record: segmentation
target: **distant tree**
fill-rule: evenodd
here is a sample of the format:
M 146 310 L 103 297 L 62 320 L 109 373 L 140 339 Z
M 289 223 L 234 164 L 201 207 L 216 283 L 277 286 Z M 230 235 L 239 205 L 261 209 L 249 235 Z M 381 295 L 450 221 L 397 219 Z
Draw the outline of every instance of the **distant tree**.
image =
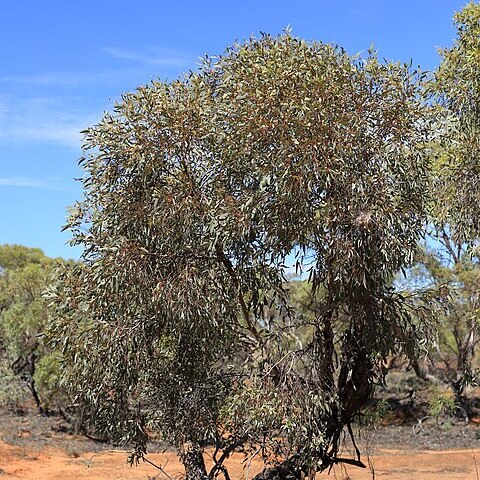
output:
M 463 246 L 454 244 L 450 237 L 446 237 L 450 248 L 446 247 L 444 242 L 437 239 L 442 236 L 437 232 L 421 258 L 414 277 L 422 279 L 423 284 L 435 288 L 438 295 L 437 299 L 443 307 L 436 309 L 439 328 L 436 329 L 436 341 L 433 349 L 429 350 L 429 368 L 432 373 L 450 386 L 454 394 L 458 414 L 468 419 L 472 413 L 470 405 L 465 395 L 465 387 L 475 384 L 478 372 L 474 364 L 480 339 L 478 324 L 479 320 L 479 306 L 480 272 L 478 256 L 472 254 Z
M 53 403 L 55 395 L 59 395 L 59 357 L 43 345 L 40 338 L 47 323 L 48 317 L 47 304 L 41 295 L 51 281 L 56 261 L 46 256 L 40 249 L 30 248 L 18 245 L 1 245 L 0 250 L 0 363 L 4 380 L 10 385 L 2 385 L 5 401 L 16 398 L 12 393 L 16 389 L 21 393 L 22 385 L 26 385 L 30 391 L 38 409 L 43 413 Z
M 441 123 L 438 136 L 439 148 L 434 168 L 434 196 L 437 200 L 434 206 L 435 221 L 439 224 L 442 235 L 444 230 L 453 239 L 454 243 L 472 245 L 480 236 L 480 162 L 479 158 L 480 146 L 480 2 L 470 2 L 459 12 L 454 17 L 457 28 L 457 37 L 453 47 L 440 50 L 442 58 L 441 63 L 429 85 L 429 91 L 435 103 L 441 107 Z
M 479 341 L 480 301 L 480 266 L 478 252 L 480 231 L 480 3 L 470 2 L 454 17 L 457 28 L 457 38 L 452 48 L 441 50 L 441 63 L 428 85 L 427 91 L 439 109 L 437 135 L 433 155 L 431 209 L 425 255 L 421 258 L 421 267 L 417 274 L 423 275 L 426 282 L 436 286 L 445 306 L 439 314 L 439 323 L 437 347 L 431 355 L 433 369 L 452 387 L 460 413 L 468 417 L 471 412 L 464 395 L 465 387 L 475 381 L 476 374 L 474 360 Z
M 364 58 L 348 56 L 341 48 L 320 43 L 307 43 L 286 34 L 274 38 L 268 35 L 229 48 L 222 57 L 206 60 L 200 72 L 170 83 L 156 81 L 128 95 L 85 136 L 84 200 L 74 206 L 68 224 L 74 243 L 84 246 L 84 264 L 64 269 L 51 297 L 53 319 L 49 334 L 54 345 L 63 351 L 65 381 L 85 406 L 96 428 L 119 440 L 136 444 L 133 460 L 144 456 L 150 434 L 159 434 L 177 448 L 189 480 L 229 476 L 223 461 L 237 448 L 260 453 L 269 465 L 258 478 L 301 478 L 339 462 L 363 465 L 360 458 L 338 458 L 341 435 L 345 429 L 352 434 L 351 423 L 371 398 L 375 385 L 384 381 L 383 359 L 392 351 L 402 350 L 414 357 L 421 328 L 407 298 L 395 292 L 391 281 L 398 270 L 412 263 L 425 217 L 428 165 L 425 147 L 429 132 L 425 106 L 419 101 L 419 76 L 401 64 L 380 62 L 373 53 Z M 305 293 L 316 301 L 307 313 L 289 298 L 284 262 L 295 251 L 298 266 L 308 277 Z M 204 463 L 204 448 L 213 444 L 214 465 L 208 473 Z

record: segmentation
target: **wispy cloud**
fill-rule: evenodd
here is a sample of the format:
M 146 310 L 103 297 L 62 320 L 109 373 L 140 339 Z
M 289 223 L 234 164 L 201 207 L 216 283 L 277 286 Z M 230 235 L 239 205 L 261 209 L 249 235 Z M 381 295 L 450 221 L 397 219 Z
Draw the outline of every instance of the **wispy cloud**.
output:
M 59 185 L 57 180 L 53 179 L 41 179 L 25 177 L 0 177 L 0 186 L 9 187 L 19 187 L 41 189 L 47 190 L 64 191 L 70 191 L 71 189 Z
M 107 47 L 102 50 L 115 58 L 119 59 L 151 65 L 157 65 L 175 67 L 187 66 L 190 62 L 188 57 L 184 53 L 173 50 L 157 47 L 150 47 L 141 52 L 119 48 Z
M 0 76 L 0 85 L 4 91 L 10 91 L 10 94 L 0 94 L 0 144 L 11 143 L 47 143 L 76 148 L 80 148 L 82 137 L 80 132 L 90 125 L 98 121 L 101 116 L 101 111 L 95 107 L 91 100 L 86 98 L 85 94 L 79 87 L 88 84 L 98 92 L 101 84 L 124 85 L 127 80 L 131 88 L 138 84 L 144 83 L 150 77 L 155 66 L 162 66 L 172 74 L 177 73 L 180 68 L 191 64 L 191 60 L 183 52 L 156 47 L 145 48 L 142 52 L 111 47 L 103 49 L 103 53 L 129 63 L 125 65 L 118 65 L 99 72 L 51 72 Z M 28 95 L 32 95 L 32 91 L 37 92 L 35 98 L 21 94 L 22 90 Z M 94 107 L 88 111 L 87 103 Z
M 32 98 L 22 99 L 7 97 L 0 97 L 0 143 L 11 142 L 15 143 L 22 142 L 51 143 L 73 148 L 80 148 L 82 136 L 80 132 L 100 118 L 99 113 L 89 113 L 76 111 L 74 107 L 69 108 L 62 105 L 61 98 L 56 99 L 46 98 Z
M 48 72 L 39 74 L 25 75 L 8 75 L 0 77 L 0 83 L 5 84 L 9 84 L 35 86 L 48 86 L 71 87 L 88 84 L 116 84 L 120 82 L 124 82 L 126 78 L 130 78 L 134 79 L 140 77 L 143 72 L 138 69 L 124 69 L 122 70 L 115 70 L 99 72 L 85 72 L 81 73 L 71 72 Z

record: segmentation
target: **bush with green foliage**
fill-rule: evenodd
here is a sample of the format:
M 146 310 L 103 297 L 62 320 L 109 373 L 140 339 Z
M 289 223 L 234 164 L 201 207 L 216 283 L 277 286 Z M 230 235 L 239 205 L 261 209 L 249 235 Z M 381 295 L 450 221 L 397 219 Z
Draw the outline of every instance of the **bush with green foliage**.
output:
M 427 92 L 438 110 L 437 131 L 432 150 L 431 197 L 426 242 L 415 277 L 421 286 L 429 285 L 437 288 L 439 304 L 443 304 L 443 308 L 438 310 L 438 324 L 436 348 L 430 352 L 431 368 L 433 373 L 450 385 L 457 403 L 457 411 L 468 418 L 472 412 L 464 394 L 466 386 L 475 383 L 478 372 L 475 367 L 475 357 L 480 338 L 480 260 L 478 248 L 480 244 L 480 66 L 480 4 L 472 1 L 453 17 L 457 28 L 457 37 L 452 47 L 440 50 L 441 62 L 427 86 Z
M 433 215 L 437 224 L 448 229 L 448 233 L 456 245 L 476 243 L 480 236 L 480 190 L 479 186 L 480 172 L 479 152 L 480 148 L 480 3 L 472 1 L 453 17 L 458 31 L 453 47 L 440 50 L 441 63 L 427 89 L 432 101 L 440 108 L 441 118 L 437 138 L 439 147 L 434 165 L 433 186 Z
M 415 355 L 421 328 L 409 299 L 393 290 L 392 280 L 397 271 L 412 263 L 424 222 L 429 164 L 425 149 L 429 134 L 428 107 L 420 103 L 420 76 L 405 65 L 380 61 L 372 51 L 365 57 L 352 57 L 336 46 L 302 41 L 287 33 L 276 37 L 266 35 L 229 48 L 223 56 L 206 60 L 199 72 L 170 83 L 156 81 L 122 97 L 122 101 L 85 135 L 84 199 L 75 205 L 68 223 L 74 243 L 84 247 L 83 265 L 65 267 L 50 295 L 53 318 L 48 334 L 54 346 L 62 351 L 65 380 L 99 430 L 118 440 L 135 443 L 135 458 L 144 456 L 150 433 L 160 434 L 177 449 L 189 479 L 212 478 L 227 471 L 223 461 L 237 448 L 258 449 L 269 465 L 258 478 L 301 478 L 339 462 L 364 466 L 359 458 L 338 458 L 341 435 L 370 400 L 375 386 L 384 380 L 383 359 L 393 350 Z M 289 299 L 284 264 L 295 251 L 298 266 L 308 277 L 307 295 L 315 299 L 307 314 Z M 214 465 L 207 474 L 203 449 L 215 445 Z
M 58 354 L 54 355 L 42 342 L 41 337 L 49 317 L 47 305 L 42 295 L 52 279 L 53 270 L 58 261 L 45 256 L 41 250 L 15 245 L 2 245 L 0 250 L 0 368 L 3 372 L 0 376 L 0 403 L 17 405 L 26 399 L 26 386 L 32 395 L 38 409 L 43 412 L 55 407 L 62 396 L 59 380 L 59 363 L 54 361 Z

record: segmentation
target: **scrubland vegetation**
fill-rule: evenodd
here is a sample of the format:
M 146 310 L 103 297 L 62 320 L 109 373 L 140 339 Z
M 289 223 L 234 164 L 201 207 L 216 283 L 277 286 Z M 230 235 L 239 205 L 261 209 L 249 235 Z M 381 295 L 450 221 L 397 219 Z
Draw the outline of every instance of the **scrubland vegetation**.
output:
M 83 198 L 71 209 L 68 224 L 73 244 L 84 247 L 80 262 L 48 259 L 40 250 L 8 245 L 0 248 L 0 403 L 15 409 L 30 394 L 42 415 L 61 414 L 75 429 L 97 439 L 132 446 L 131 463 L 144 459 L 151 440 L 161 440 L 177 451 L 188 479 L 229 478 L 226 460 L 235 452 L 262 459 L 265 467 L 255 479 L 304 478 L 339 464 L 366 466 L 356 442 L 356 429 L 403 415 L 421 428 L 426 418 L 461 418 L 468 423 L 479 411 L 474 389 L 478 379 L 480 277 L 479 252 L 480 224 L 480 5 L 472 2 L 456 15 L 457 37 L 453 47 L 442 50 L 438 70 L 425 74 L 406 65 L 380 60 L 374 51 L 352 57 L 340 47 L 297 39 L 288 32 L 232 45 L 220 58 L 206 58 L 200 70 L 170 83 L 155 81 L 128 94 L 100 122 L 85 132 Z M 349 457 L 340 453 L 346 435 L 353 446 Z M 206 449 L 214 452 L 208 469 L 205 462 Z

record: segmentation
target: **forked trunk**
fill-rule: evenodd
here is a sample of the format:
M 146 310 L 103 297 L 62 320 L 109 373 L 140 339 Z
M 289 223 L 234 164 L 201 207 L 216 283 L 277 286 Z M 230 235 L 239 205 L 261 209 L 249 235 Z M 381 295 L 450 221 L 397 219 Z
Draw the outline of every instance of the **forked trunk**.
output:
M 271 468 L 267 468 L 255 476 L 253 480 L 300 480 L 306 477 L 306 473 L 300 464 L 298 455 L 295 455 L 287 459 L 277 466 Z
M 190 441 L 186 441 L 179 447 L 178 452 L 182 463 L 185 469 L 186 480 L 208 480 L 209 478 L 207 473 L 203 456 L 203 449 L 196 443 Z

